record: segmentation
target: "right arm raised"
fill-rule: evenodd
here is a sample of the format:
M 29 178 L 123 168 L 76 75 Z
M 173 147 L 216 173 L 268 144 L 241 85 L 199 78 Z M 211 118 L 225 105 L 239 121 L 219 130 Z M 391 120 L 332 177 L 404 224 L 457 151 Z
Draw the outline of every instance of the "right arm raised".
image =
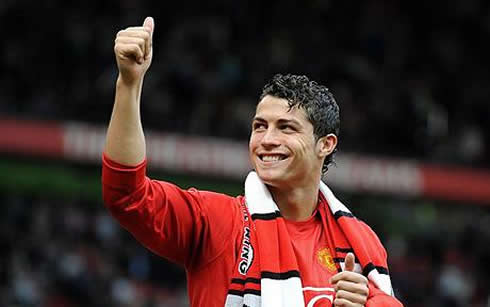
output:
M 154 29 L 154 19 L 147 16 L 142 27 L 130 27 L 118 32 L 115 42 L 114 50 L 119 71 L 118 78 L 116 84 L 115 100 L 113 110 L 106 137 L 105 154 L 111 159 L 116 162 L 125 165 L 134 166 L 145 160 L 146 150 L 145 140 L 140 115 L 140 103 L 142 87 L 145 74 L 151 64 L 153 52 L 152 49 L 152 37 Z
M 118 33 L 114 47 L 119 73 L 116 85 L 115 101 L 112 115 L 108 130 L 102 169 L 102 191 L 104 204 L 123 227 L 133 234 L 135 238 L 155 253 L 190 268 L 197 269 L 214 260 L 228 246 L 232 247 L 234 242 L 230 237 L 240 237 L 242 215 L 239 200 L 223 194 L 193 190 L 184 190 L 170 183 L 146 178 L 145 141 L 140 116 L 140 104 L 141 92 L 144 76 L 151 63 L 152 57 L 152 38 L 154 23 L 152 17 L 147 17 L 142 27 L 130 27 Z

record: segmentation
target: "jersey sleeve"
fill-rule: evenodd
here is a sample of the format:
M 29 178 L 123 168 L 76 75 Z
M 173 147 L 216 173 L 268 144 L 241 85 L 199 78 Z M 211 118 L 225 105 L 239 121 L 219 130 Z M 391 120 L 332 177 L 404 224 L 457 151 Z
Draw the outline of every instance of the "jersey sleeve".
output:
M 398 299 L 393 296 L 388 295 L 376 287 L 373 283 L 369 282 L 369 295 L 365 306 L 368 307 L 403 307 L 403 305 Z
M 194 189 L 184 190 L 171 183 L 151 179 L 146 176 L 146 161 L 134 167 L 127 167 L 117 164 L 104 155 L 102 170 L 102 188 L 104 204 L 121 225 L 131 233 L 136 239 L 153 252 L 172 261 L 194 269 L 213 261 L 225 248 L 227 244 L 233 244 L 235 240 L 230 240 L 239 229 L 242 222 L 239 199 L 222 194 Z
M 366 307 L 403 307 L 403 304 L 395 297 L 387 294 L 383 291 L 378 288 L 370 281 L 368 285 L 369 287 L 369 295 L 366 303 Z M 383 245 L 376 233 L 372 229 L 372 228 L 362 221 L 360 225 L 364 225 L 365 232 L 370 238 L 370 242 L 374 243 L 366 246 L 371 249 L 370 253 L 373 255 L 378 255 L 378 263 L 384 263 L 385 268 L 388 273 L 387 256 L 388 256 L 386 250 Z M 390 288 L 392 287 L 390 282 Z

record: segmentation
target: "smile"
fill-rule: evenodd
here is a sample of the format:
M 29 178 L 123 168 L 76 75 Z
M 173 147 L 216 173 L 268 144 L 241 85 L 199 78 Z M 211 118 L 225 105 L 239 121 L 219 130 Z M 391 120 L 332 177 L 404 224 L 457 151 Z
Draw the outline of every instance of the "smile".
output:
M 271 155 L 267 154 L 269 155 L 260 155 L 258 156 L 261 161 L 266 162 L 276 162 L 281 161 L 287 159 L 287 156 L 282 154 L 275 154 Z

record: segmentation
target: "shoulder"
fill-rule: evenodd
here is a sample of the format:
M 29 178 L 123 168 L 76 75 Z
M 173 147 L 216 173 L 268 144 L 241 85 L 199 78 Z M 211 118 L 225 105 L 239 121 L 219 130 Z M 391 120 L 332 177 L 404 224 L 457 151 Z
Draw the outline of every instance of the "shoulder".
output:
M 204 190 L 200 190 L 193 188 L 188 189 L 189 192 L 199 193 L 202 197 L 210 200 L 223 201 L 236 202 L 244 197 L 240 195 L 238 196 L 233 196 L 219 192 Z
M 200 190 L 193 188 L 186 190 L 190 193 L 197 195 L 204 201 L 215 205 L 224 204 L 238 207 L 242 204 L 243 200 L 243 196 L 239 195 L 240 196 L 231 196 L 223 193 L 205 190 Z
M 212 213 L 222 217 L 224 213 L 229 215 L 231 212 L 233 216 L 237 216 L 241 215 L 241 205 L 243 202 L 243 196 L 231 196 L 223 193 L 212 191 L 204 190 L 200 190 L 193 188 L 191 188 L 186 191 L 190 194 L 195 198 L 198 199 L 199 205 L 204 212 Z
M 380 239 L 376 233 L 368 224 L 361 220 L 358 220 L 359 222 L 360 227 L 362 228 L 363 232 L 368 239 L 370 244 L 374 247 L 383 252 L 383 253 L 386 257 L 386 251 Z

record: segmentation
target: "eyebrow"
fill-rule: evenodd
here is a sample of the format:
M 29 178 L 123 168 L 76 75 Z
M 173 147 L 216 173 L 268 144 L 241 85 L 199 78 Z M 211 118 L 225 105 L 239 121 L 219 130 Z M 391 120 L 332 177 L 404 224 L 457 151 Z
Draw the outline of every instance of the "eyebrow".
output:
M 298 121 L 294 119 L 286 119 L 280 118 L 282 119 L 277 120 L 278 124 L 293 124 L 299 126 L 301 126 L 301 123 Z M 255 121 L 262 122 L 267 122 L 264 118 L 258 117 L 254 117 L 253 121 L 251 122 L 257 122 Z

